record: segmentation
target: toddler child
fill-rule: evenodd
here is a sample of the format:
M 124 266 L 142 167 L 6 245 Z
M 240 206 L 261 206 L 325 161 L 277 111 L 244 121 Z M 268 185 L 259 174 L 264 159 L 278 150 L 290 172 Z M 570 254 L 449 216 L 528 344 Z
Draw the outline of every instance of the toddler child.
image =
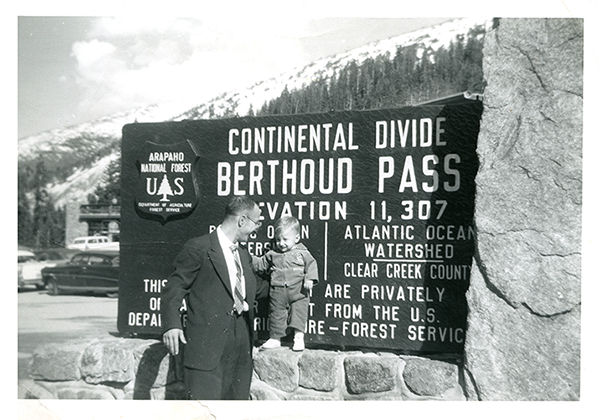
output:
M 275 224 L 275 250 L 270 250 L 261 257 L 253 257 L 254 268 L 259 273 L 270 273 L 269 308 L 269 340 L 263 344 L 262 349 L 273 349 L 281 346 L 281 338 L 285 336 L 287 328 L 291 328 L 294 332 L 293 351 L 304 351 L 304 331 L 308 316 L 309 300 L 309 293 L 318 281 L 317 263 L 315 259 L 300 241 L 300 223 L 295 217 L 283 216 Z

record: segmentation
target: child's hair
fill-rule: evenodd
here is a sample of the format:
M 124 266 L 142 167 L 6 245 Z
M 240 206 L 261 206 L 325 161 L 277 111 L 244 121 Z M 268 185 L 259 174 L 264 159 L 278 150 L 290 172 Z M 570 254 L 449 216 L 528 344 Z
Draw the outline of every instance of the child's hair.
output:
M 300 234 L 300 225 L 299 220 L 292 216 L 283 216 L 277 220 L 274 227 L 275 229 L 275 235 L 278 235 L 283 232 L 289 229 L 293 229 L 296 234 Z

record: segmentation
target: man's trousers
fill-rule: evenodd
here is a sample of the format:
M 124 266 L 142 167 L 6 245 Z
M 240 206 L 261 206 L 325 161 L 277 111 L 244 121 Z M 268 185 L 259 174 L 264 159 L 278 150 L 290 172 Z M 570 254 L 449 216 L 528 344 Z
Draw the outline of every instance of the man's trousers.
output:
M 209 371 L 190 368 L 184 368 L 184 382 L 188 391 L 189 399 L 198 400 L 250 400 L 250 388 L 253 368 L 252 359 L 252 347 L 250 339 L 250 327 L 247 312 L 242 315 L 231 315 L 230 326 L 226 332 L 227 336 L 224 350 L 219 363 L 215 369 Z M 194 351 L 187 344 L 185 351 Z

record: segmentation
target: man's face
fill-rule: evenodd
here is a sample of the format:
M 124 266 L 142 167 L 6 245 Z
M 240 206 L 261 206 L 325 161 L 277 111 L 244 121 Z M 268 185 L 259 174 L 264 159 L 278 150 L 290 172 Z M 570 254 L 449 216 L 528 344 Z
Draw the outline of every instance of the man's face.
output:
M 240 227 L 239 230 L 238 240 L 244 242 L 248 240 L 250 234 L 258 230 L 262 223 L 259 221 L 261 216 L 261 211 L 259 207 L 255 206 L 253 210 L 241 216 L 243 220 L 243 222 Z

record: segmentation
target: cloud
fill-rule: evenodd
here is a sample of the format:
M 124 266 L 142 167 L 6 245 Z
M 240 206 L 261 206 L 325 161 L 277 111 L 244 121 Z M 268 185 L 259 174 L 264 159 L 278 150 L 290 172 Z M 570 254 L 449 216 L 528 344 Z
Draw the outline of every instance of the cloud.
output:
M 72 56 L 75 57 L 80 67 L 88 67 L 92 66 L 104 57 L 105 57 L 113 53 L 117 49 L 112 44 L 94 39 L 89 42 L 75 42 L 72 47 Z
M 138 19 L 130 17 L 120 18 L 96 18 L 87 34 L 88 39 L 75 42 L 72 47 L 72 55 L 77 61 L 76 76 L 77 84 L 84 94 L 79 106 L 80 113 L 108 114 L 143 105 L 177 100 L 202 102 L 226 91 L 246 87 L 257 82 L 277 75 L 304 62 L 305 56 L 300 40 L 306 33 L 307 23 L 303 19 L 291 20 L 278 19 L 271 21 L 267 18 L 259 20 L 228 16 L 201 20 L 192 18 Z

